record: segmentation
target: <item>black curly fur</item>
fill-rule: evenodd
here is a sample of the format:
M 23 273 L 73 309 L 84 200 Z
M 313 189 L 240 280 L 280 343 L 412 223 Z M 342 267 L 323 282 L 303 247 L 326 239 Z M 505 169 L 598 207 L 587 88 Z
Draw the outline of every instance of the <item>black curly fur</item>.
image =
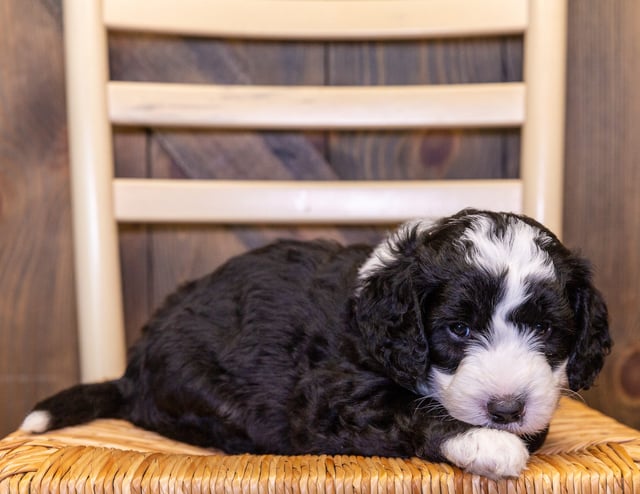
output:
M 413 456 L 442 461 L 441 442 L 472 427 L 452 418 L 436 400 L 420 396 L 417 383 L 426 381 L 433 363 L 453 372 L 464 354 L 446 342 L 438 328 L 452 297 L 474 297 L 488 308 L 499 293 L 499 283 L 469 269 L 452 243 L 471 222 L 468 211 L 437 223 L 426 232 L 408 229 L 394 245 L 394 258 L 360 282 L 357 272 L 373 252 L 370 246 L 344 246 L 325 241 L 281 241 L 232 259 L 213 273 L 179 288 L 147 323 L 141 340 L 132 348 L 125 376 L 113 382 L 75 386 L 35 406 L 52 414 L 51 428 L 80 423 L 96 417 L 118 417 L 173 438 L 234 453 L 246 452 L 291 454 L 314 453 Z M 544 353 L 553 365 L 568 358 L 569 386 L 575 390 L 591 385 L 610 347 L 605 303 L 591 283 L 588 265 L 556 241 L 544 247 L 554 261 L 559 280 L 554 292 L 562 301 L 549 305 L 552 316 L 566 324 L 548 343 Z M 496 235 L 507 226 L 504 215 L 483 212 L 496 224 Z M 523 439 L 535 450 L 542 442 L 547 430 Z M 489 316 L 478 310 L 479 324 Z

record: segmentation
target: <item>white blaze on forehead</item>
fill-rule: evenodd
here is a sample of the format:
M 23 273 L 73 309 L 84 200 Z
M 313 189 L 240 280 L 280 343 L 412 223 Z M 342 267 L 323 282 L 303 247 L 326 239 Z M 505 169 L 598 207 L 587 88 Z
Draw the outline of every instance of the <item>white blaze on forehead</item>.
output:
M 494 316 L 504 321 L 509 312 L 524 302 L 528 296 L 526 289 L 527 281 L 538 280 L 555 280 L 554 266 L 550 257 L 540 246 L 540 238 L 543 242 L 552 240 L 546 234 L 537 228 L 515 218 L 507 227 L 501 235 L 496 234 L 493 222 L 488 218 L 479 216 L 463 234 L 460 240 L 470 242 L 471 246 L 466 258 L 468 262 L 479 267 L 491 275 L 504 276 L 504 283 L 502 296 L 496 308 Z
M 434 221 L 427 219 L 415 219 L 402 224 L 397 230 L 375 248 L 371 255 L 359 269 L 357 278 L 361 281 L 395 260 L 395 255 L 399 242 L 407 237 L 408 233 L 415 228 L 417 234 L 421 234 L 433 225 Z

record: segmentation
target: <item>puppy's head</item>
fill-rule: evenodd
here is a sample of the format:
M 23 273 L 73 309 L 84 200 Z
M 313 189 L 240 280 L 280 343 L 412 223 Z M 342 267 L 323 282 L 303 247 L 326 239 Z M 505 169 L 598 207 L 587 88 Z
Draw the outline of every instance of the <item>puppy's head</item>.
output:
M 370 353 L 380 362 L 395 381 L 421 395 L 435 398 L 454 418 L 475 425 L 502 429 L 521 434 L 531 434 L 543 430 L 548 424 L 563 388 L 577 390 L 590 387 L 610 349 L 606 307 L 599 292 L 592 286 L 589 265 L 563 246 L 550 231 L 529 218 L 512 214 L 466 210 L 435 223 L 416 221 L 407 223 L 376 249 L 359 271 L 359 285 L 356 300 L 356 317 Z

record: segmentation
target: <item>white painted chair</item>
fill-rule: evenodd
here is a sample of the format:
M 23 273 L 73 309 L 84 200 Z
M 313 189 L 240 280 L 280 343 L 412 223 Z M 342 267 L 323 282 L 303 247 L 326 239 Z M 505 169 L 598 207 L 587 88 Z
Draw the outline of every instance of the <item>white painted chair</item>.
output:
M 314 0 L 64 0 L 64 13 L 76 266 L 82 381 L 92 381 L 119 375 L 126 364 L 117 237 L 117 222 L 320 223 L 390 223 L 417 216 L 442 216 L 467 206 L 525 212 L 560 233 L 562 214 L 566 0 L 344 0 L 336 1 Z M 270 129 L 390 129 L 494 127 L 522 127 L 521 177 L 515 180 L 333 182 L 124 179 L 114 177 L 111 125 Z M 106 34 L 110 30 L 133 30 L 239 38 L 297 40 L 419 39 L 520 34 L 524 36 L 524 82 L 513 83 L 363 87 L 299 87 L 198 85 L 109 81 Z

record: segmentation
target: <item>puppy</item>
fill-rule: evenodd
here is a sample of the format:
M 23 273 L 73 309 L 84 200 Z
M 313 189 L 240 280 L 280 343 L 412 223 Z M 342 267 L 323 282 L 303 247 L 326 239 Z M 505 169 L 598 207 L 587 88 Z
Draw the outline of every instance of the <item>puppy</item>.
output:
M 132 348 L 124 377 L 111 382 L 77 385 L 37 404 L 21 427 L 35 433 L 105 417 L 120 418 L 178 440 L 235 453 L 384 455 L 446 461 L 472 472 L 494 478 L 518 476 L 526 465 L 530 453 L 542 444 L 561 393 L 591 386 L 610 348 L 606 305 L 592 284 L 588 263 L 565 248 L 549 230 L 527 217 L 506 213 L 466 210 L 434 223 L 419 220 L 405 224 L 376 248 L 360 245 L 346 247 L 326 241 L 282 241 L 233 258 L 210 275 L 182 286 L 147 323 L 141 341 Z

